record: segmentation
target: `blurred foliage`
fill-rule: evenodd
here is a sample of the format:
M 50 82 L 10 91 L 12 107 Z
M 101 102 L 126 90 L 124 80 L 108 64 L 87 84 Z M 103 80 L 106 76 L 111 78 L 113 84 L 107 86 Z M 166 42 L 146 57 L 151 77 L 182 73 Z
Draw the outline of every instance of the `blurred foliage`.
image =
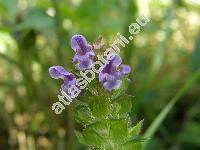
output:
M 70 105 L 62 115 L 55 115 L 51 109 L 51 104 L 57 100 L 57 95 L 59 92 L 59 84 L 50 78 L 48 72 L 48 68 L 53 65 L 60 65 L 69 64 L 64 67 L 69 70 L 72 69 L 71 60 L 74 53 L 70 46 L 70 37 L 74 34 L 79 33 L 85 35 L 90 42 L 94 41 L 100 34 L 105 38 L 107 43 L 112 43 L 117 36 L 117 31 L 127 36 L 128 32 L 128 27 L 131 22 L 135 22 L 136 17 L 144 14 L 151 17 L 151 21 L 134 39 L 129 45 L 121 50 L 122 59 L 131 65 L 133 71 L 130 77 L 131 81 L 128 91 L 129 94 L 134 95 L 133 104 L 130 121 L 134 124 L 144 118 L 142 133 L 144 133 L 158 115 L 189 79 L 190 79 L 200 66 L 200 4 L 198 0 L 116 0 L 4 0 L 0 0 L 0 110 L 0 149 L 71 149 L 87 149 L 81 146 L 75 137 L 74 130 L 82 127 L 74 122 L 73 105 Z M 197 81 L 186 91 L 184 91 L 179 99 L 169 112 L 146 146 L 146 149 L 176 149 L 195 150 L 200 148 L 200 113 L 199 109 L 200 91 L 200 80 Z

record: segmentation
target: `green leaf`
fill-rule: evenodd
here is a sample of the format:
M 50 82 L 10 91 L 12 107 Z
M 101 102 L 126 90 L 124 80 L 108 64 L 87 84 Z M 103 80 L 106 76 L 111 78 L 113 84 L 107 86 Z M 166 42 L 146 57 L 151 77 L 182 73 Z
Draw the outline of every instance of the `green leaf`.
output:
M 96 146 L 100 145 L 103 146 L 107 147 L 111 147 L 113 148 L 118 146 L 126 141 L 128 134 L 128 121 L 124 119 L 117 119 L 113 120 L 103 120 L 100 122 L 95 123 L 88 126 L 86 128 L 82 133 L 76 132 L 76 134 L 79 140 L 82 144 Z
M 128 112 L 130 112 L 132 107 L 132 103 L 131 102 L 133 97 L 126 94 L 124 94 L 122 95 L 116 99 L 113 103 L 113 111 L 112 115 L 116 115 L 120 117 L 127 116 L 128 114 Z
M 94 117 L 93 119 L 92 114 L 89 108 L 89 107 L 82 105 L 80 105 L 76 107 L 75 112 L 75 118 L 77 122 L 83 124 L 87 125 L 93 123 L 94 121 Z
M 124 119 L 119 119 L 121 120 L 117 119 L 116 120 L 112 119 L 114 120 L 110 120 L 110 130 L 111 138 L 112 138 L 114 142 L 119 143 L 123 143 L 127 137 L 128 133 L 128 121 Z
M 98 122 L 93 124 L 89 126 L 88 125 L 88 130 L 92 131 L 99 135 L 99 136 L 105 138 L 103 139 L 108 139 L 110 136 L 110 124 L 106 121 L 101 121 L 103 122 Z
M 142 120 L 138 123 L 136 123 L 138 124 L 133 127 L 129 129 L 129 135 L 132 136 L 138 136 L 141 130 L 142 126 L 144 120 Z
M 89 105 L 93 116 L 99 119 L 104 119 L 106 115 L 107 116 L 109 113 L 109 100 L 104 97 L 97 96 L 93 96 L 88 98 L 89 102 Z
M 101 82 L 100 84 L 98 79 L 95 79 L 89 83 L 87 87 L 87 89 L 92 95 L 93 96 L 97 96 L 104 97 L 104 98 L 109 96 L 110 92 L 105 91 L 105 90 L 102 85 Z
M 37 9 L 34 9 L 30 10 L 22 23 L 17 26 L 17 27 L 19 30 L 24 29 L 33 29 L 41 31 L 49 28 L 52 28 L 54 24 L 53 19 L 47 15 L 44 11 Z
M 103 138 L 99 136 L 95 132 L 87 130 L 88 131 L 86 131 L 82 133 L 81 133 L 77 131 L 75 131 L 75 133 L 80 143 L 84 145 L 100 146 L 101 146 L 103 142 Z

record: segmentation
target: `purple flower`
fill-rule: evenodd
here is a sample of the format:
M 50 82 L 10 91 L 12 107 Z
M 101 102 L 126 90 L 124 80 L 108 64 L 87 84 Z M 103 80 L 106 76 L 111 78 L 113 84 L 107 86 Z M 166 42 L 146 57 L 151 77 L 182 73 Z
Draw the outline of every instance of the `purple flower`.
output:
M 76 80 L 75 76 L 71 73 L 67 71 L 61 66 L 53 66 L 49 68 L 49 74 L 50 74 L 52 78 L 57 79 L 61 79 L 65 82 L 61 85 L 61 90 L 62 90 L 67 93 L 68 93 L 68 90 L 71 86 L 76 84 Z
M 71 39 L 71 46 L 72 48 L 75 52 L 76 53 L 74 57 L 73 58 L 72 62 L 75 63 L 76 63 L 76 68 L 79 70 L 86 70 L 91 68 L 93 63 L 93 61 L 95 54 L 93 50 L 91 45 L 88 44 L 84 36 L 80 35 L 74 35 Z
M 122 84 L 122 80 L 121 80 L 124 76 L 126 74 L 130 73 L 131 69 L 130 66 L 126 65 L 121 65 L 122 61 L 120 57 L 117 55 L 113 55 L 109 58 L 109 62 L 103 66 L 102 67 L 101 71 L 99 75 L 99 80 L 103 85 L 106 90 L 109 91 L 120 88 Z

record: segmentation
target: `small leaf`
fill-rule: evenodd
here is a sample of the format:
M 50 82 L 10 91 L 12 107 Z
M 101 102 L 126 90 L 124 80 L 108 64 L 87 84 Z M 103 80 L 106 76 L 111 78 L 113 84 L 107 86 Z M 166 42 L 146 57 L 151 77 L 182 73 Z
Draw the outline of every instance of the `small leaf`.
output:
M 89 100 L 89 105 L 93 116 L 98 118 L 99 119 L 104 119 L 109 113 L 109 100 L 104 97 L 97 96 L 93 96 L 88 98 Z
M 141 130 L 142 126 L 144 120 L 142 120 L 138 123 L 136 123 L 138 124 L 133 127 L 129 129 L 129 135 L 132 136 L 138 136 Z
M 120 117 L 127 116 L 128 114 L 129 111 L 130 113 L 132 106 L 132 102 L 131 104 L 132 98 L 132 96 L 125 94 L 122 95 L 116 99 L 113 103 L 113 113 L 111 114 L 116 115 Z
M 99 136 L 105 138 L 103 139 L 109 138 L 110 134 L 110 125 L 108 121 L 104 121 L 100 122 L 97 122 L 93 124 L 88 126 L 88 130 L 91 130 L 98 134 Z
M 89 85 L 88 83 L 87 89 L 92 95 L 97 96 L 104 97 L 104 98 L 108 97 L 110 93 L 106 92 L 102 85 L 100 84 L 98 79 L 94 79 L 96 80 L 91 81 Z
M 114 120 L 115 119 L 109 121 L 110 123 L 110 130 L 111 138 L 112 138 L 114 142 L 119 143 L 123 143 L 125 140 L 128 134 L 128 121 L 125 119 L 116 119 Z
M 80 143 L 84 145 L 100 146 L 102 145 L 103 139 L 96 134 L 95 132 L 89 131 L 81 133 L 77 131 L 75 131 L 75 133 Z
M 87 125 L 93 123 L 94 121 L 94 119 L 90 110 L 89 107 L 81 105 L 80 105 L 76 107 L 75 112 L 75 118 L 77 122 L 83 124 Z

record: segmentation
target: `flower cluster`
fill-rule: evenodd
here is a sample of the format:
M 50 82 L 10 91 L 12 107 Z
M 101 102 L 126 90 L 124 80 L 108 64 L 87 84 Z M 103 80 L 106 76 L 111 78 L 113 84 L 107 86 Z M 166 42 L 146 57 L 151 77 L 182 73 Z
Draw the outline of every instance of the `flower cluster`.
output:
M 75 85 L 76 81 L 76 80 L 75 76 L 71 73 L 67 71 L 61 66 L 53 66 L 49 68 L 49 74 L 50 74 L 52 78 L 57 79 L 61 79 L 65 82 L 61 85 L 61 90 L 67 93 L 67 91 L 71 86 Z
M 112 90 L 120 88 L 122 83 L 122 79 L 126 74 L 130 73 L 131 69 L 128 65 L 121 65 L 122 61 L 120 57 L 116 54 L 112 54 L 107 57 L 107 63 L 100 68 L 99 79 L 99 81 L 107 91 L 112 91 Z M 92 47 L 87 41 L 84 36 L 80 35 L 74 35 L 71 40 L 71 47 L 75 52 L 75 56 L 74 56 L 72 61 L 75 65 L 77 70 L 83 71 L 91 69 L 94 64 L 95 55 L 94 51 Z M 53 66 L 49 68 L 49 72 L 52 78 L 57 79 L 61 79 L 65 82 L 61 85 L 61 90 L 68 93 L 69 92 L 67 92 L 69 88 L 76 84 L 76 76 L 71 73 L 67 71 L 61 66 Z
M 76 67 L 78 70 L 83 70 L 90 69 L 92 67 L 93 63 L 93 61 L 95 54 L 93 50 L 91 45 L 88 44 L 84 36 L 80 35 L 74 35 L 71 40 L 71 46 L 72 48 L 75 52 L 76 53 L 74 57 L 73 58 L 72 62 L 74 63 L 78 63 L 76 65 Z
M 121 79 L 122 79 L 124 75 L 130 73 L 131 69 L 130 66 L 126 65 L 121 65 L 122 61 L 120 57 L 117 55 L 113 55 L 109 58 L 110 60 L 110 61 L 102 67 L 102 71 L 99 74 L 99 80 L 103 85 L 106 90 L 109 91 L 120 88 L 122 83 Z

